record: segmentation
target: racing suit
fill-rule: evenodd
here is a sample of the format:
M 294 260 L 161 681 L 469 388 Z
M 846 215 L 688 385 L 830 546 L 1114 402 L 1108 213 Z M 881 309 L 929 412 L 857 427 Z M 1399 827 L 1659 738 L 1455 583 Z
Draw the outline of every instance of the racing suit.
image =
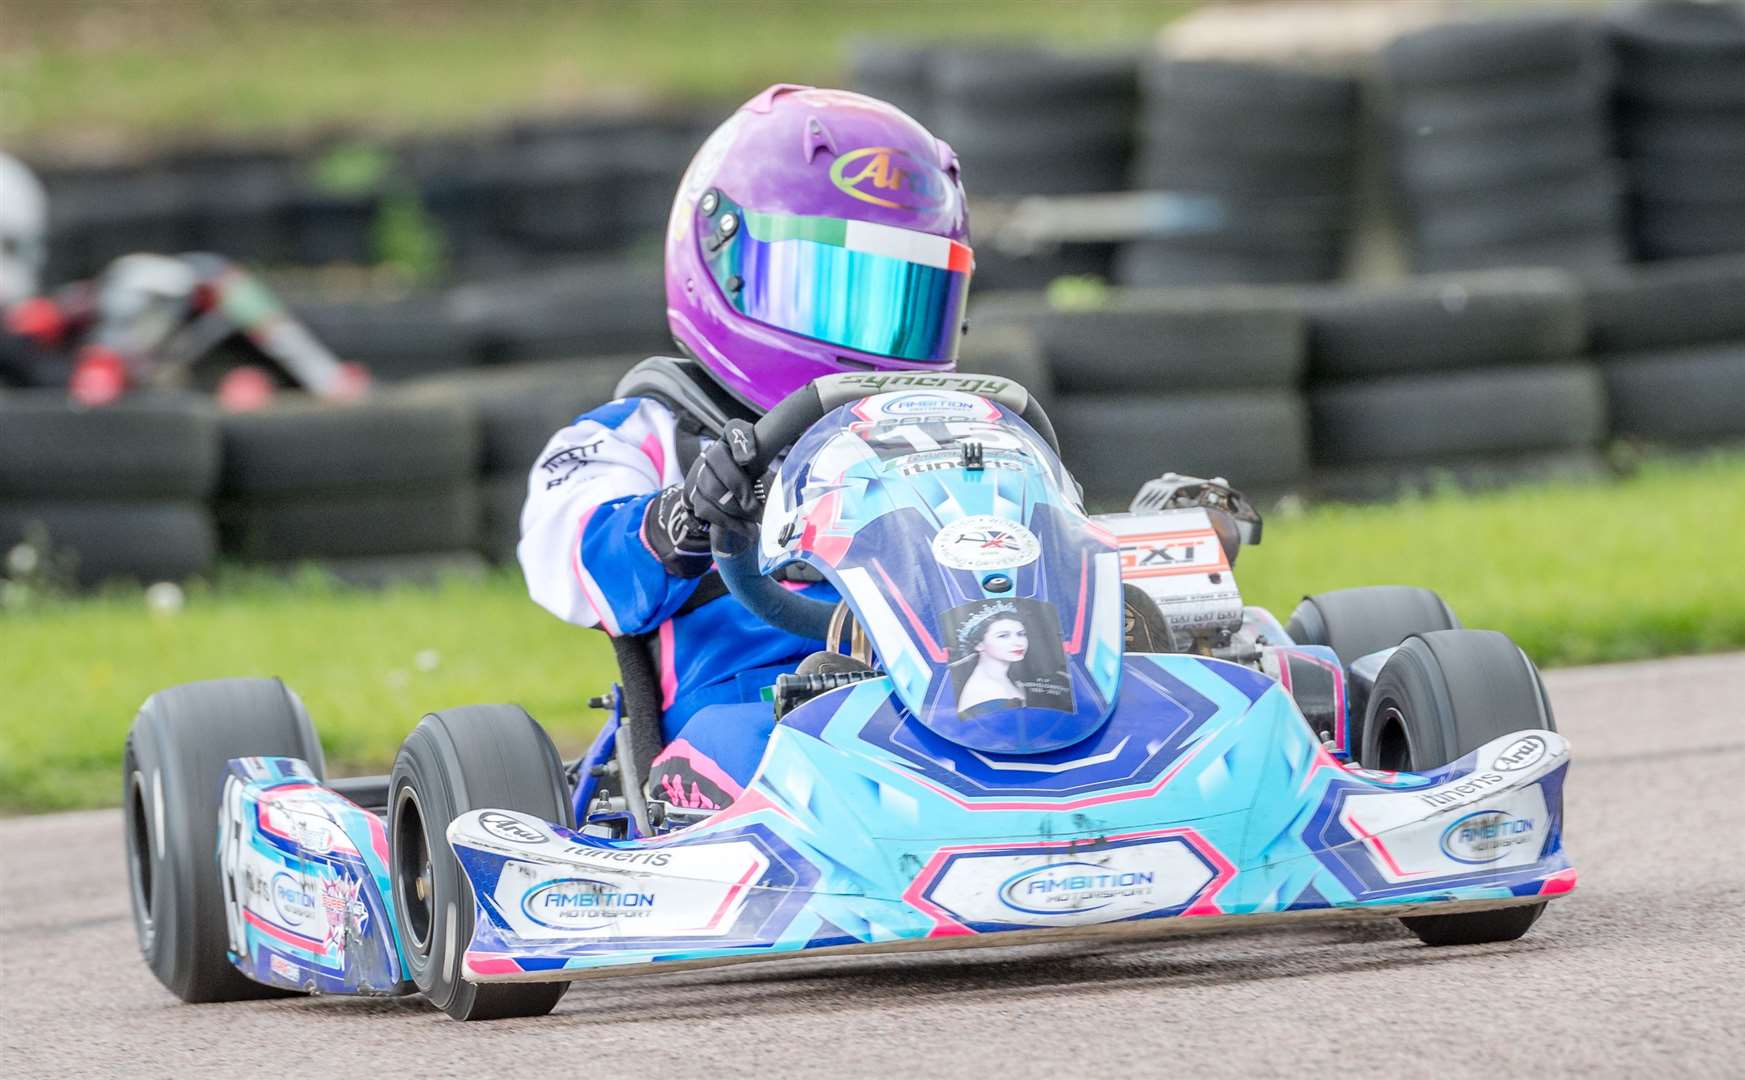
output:
M 679 416 L 661 400 L 629 396 L 590 410 L 553 436 L 532 468 L 522 516 L 518 556 L 532 599 L 562 619 L 611 634 L 653 635 L 656 639 L 664 747 L 650 770 L 650 795 L 675 806 L 705 810 L 722 808 L 737 797 L 755 770 L 774 722 L 771 708 L 760 691 L 823 645 L 767 626 L 728 594 L 682 612 L 709 567 L 707 552 L 674 555 L 657 535 L 663 504 L 674 504 L 689 461 L 680 461 Z M 802 585 L 808 596 L 835 602 L 835 593 L 824 583 Z

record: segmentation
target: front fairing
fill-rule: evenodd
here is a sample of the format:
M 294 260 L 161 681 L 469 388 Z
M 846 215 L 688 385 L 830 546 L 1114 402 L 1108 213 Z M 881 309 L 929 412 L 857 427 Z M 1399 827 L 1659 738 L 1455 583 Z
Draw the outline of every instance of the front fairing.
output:
M 958 744 L 986 752 L 1038 753 L 1078 743 L 1102 725 L 1118 693 L 1123 618 L 1119 556 L 1113 540 L 1086 517 L 1057 458 L 1027 426 L 1003 406 L 965 393 L 927 391 L 875 395 L 831 412 L 798 442 L 780 470 L 764 520 L 762 557 L 766 571 L 797 559 L 821 571 L 849 604 L 908 710 L 932 731 Z

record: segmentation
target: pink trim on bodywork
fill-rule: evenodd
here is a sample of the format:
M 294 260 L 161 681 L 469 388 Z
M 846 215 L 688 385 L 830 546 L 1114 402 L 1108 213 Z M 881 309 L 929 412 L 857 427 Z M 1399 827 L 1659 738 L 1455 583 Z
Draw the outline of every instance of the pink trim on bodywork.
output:
M 915 612 L 879 561 L 874 559 L 872 565 L 886 584 L 890 595 L 895 600 L 913 628 L 921 644 L 935 662 L 944 663 L 948 658 L 947 653 L 931 636 Z
M 501 954 L 470 951 L 466 955 L 466 964 L 475 972 L 481 974 L 520 974 L 524 969 L 512 959 Z
M 244 909 L 243 913 L 245 921 L 250 925 L 288 945 L 324 956 L 326 948 L 322 941 L 304 936 L 271 923 L 252 911 Z
M 1560 895 L 1573 891 L 1577 883 L 1577 872 L 1573 867 L 1548 876 L 1540 887 L 1539 895 L 1546 896 Z
M 1409 872 L 1402 869 L 1378 837 L 1362 828 L 1348 813 L 1340 821 L 1367 846 L 1383 859 L 1389 868 L 1397 877 L 1405 878 L 1422 876 L 1429 871 L 1419 871 Z

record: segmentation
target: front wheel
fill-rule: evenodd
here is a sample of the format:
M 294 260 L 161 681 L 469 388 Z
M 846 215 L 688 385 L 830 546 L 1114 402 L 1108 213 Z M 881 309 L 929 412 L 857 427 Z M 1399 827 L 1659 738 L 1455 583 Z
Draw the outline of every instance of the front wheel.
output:
M 461 963 L 473 936 L 476 912 L 472 889 L 445 835 L 453 819 L 474 809 L 497 808 L 524 812 L 568 827 L 573 823 L 568 788 L 557 752 L 542 727 L 518 705 L 479 705 L 428 714 L 406 739 L 396 759 L 389 785 L 390 878 L 402 955 L 416 987 L 435 1005 L 459 1021 L 535 1016 L 550 1012 L 567 988 L 567 982 L 477 985 L 461 978 Z
M 319 780 L 325 777 L 322 751 L 302 702 L 278 679 L 230 678 L 187 684 L 160 691 L 144 701 L 126 739 L 123 769 L 124 842 L 128 864 L 131 906 L 141 952 L 159 980 L 182 1000 L 193 1003 L 283 996 L 286 991 L 249 981 L 230 961 L 224 885 L 216 857 L 222 791 L 231 758 L 266 756 L 301 758 Z
M 1452 762 L 1494 739 L 1521 730 L 1555 730 L 1555 721 L 1537 669 L 1508 636 L 1494 631 L 1444 630 L 1411 636 L 1392 654 L 1379 673 L 1366 710 L 1358 759 L 1367 769 L 1426 772 Z M 1404 917 L 1401 921 L 1426 944 L 1439 946 L 1509 941 L 1523 936 L 1546 906 L 1541 902 L 1517 907 L 1457 914 Z

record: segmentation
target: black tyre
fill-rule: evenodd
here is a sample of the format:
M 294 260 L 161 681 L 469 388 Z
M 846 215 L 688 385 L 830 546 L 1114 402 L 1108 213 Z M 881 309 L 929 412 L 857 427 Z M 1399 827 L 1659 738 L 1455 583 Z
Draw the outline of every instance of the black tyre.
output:
M 34 500 L 0 501 L 0 553 L 23 541 L 45 541 L 51 574 L 88 586 L 119 578 L 147 582 L 182 580 L 209 572 L 219 549 L 212 514 L 205 504 L 191 501 L 58 501 Z
M 1535 666 L 1506 635 L 1492 631 L 1450 629 L 1409 637 L 1382 668 L 1366 708 L 1359 760 L 1367 769 L 1425 771 L 1446 765 L 1497 737 L 1521 730 L 1556 730 L 1551 708 Z M 1401 921 L 1426 944 L 1438 946 L 1510 941 L 1523 935 L 1544 910 L 1544 902 L 1515 907 L 1460 914 L 1405 917 Z
M 1432 209 L 1437 198 L 1469 196 L 1485 206 L 1491 199 L 1486 189 L 1506 186 L 1525 187 L 1529 195 L 1536 193 L 1537 182 L 1601 176 L 1607 170 L 1608 132 L 1595 110 L 1595 115 L 1580 123 L 1552 122 L 1535 127 L 1466 131 L 1413 128 L 1395 134 L 1396 169 L 1411 198 Z M 1544 206 L 1558 206 L 1560 198 L 1545 199 Z
M 1358 658 L 1397 645 L 1412 635 L 1462 627 L 1449 605 L 1432 590 L 1417 587 L 1386 585 L 1342 589 L 1305 597 L 1291 615 L 1286 630 L 1297 643 L 1330 646 L 1347 667 Z
M 1623 236 L 1615 227 L 1597 230 L 1577 230 L 1545 236 L 1514 238 L 1497 243 L 1420 249 L 1414 253 L 1413 264 L 1417 270 L 1428 273 L 1503 268 L 1559 268 L 1574 271 L 1601 271 L 1620 265 L 1628 260 Z
M 1337 289 L 1308 297 L 1304 305 L 1308 328 L 1310 373 L 1317 378 L 1356 377 L 1558 360 L 1581 352 L 1586 324 L 1577 282 L 1562 272 L 1538 270 L 1421 278 L 1383 289 Z
M 505 473 L 484 478 L 479 487 L 480 511 L 479 550 L 493 561 L 512 565 L 516 560 L 516 552 L 520 537 L 520 517 L 528 495 L 528 476 L 518 473 Z
M 480 343 L 486 364 L 635 353 L 645 356 L 673 348 L 664 313 L 664 288 L 657 267 L 626 266 L 622 258 L 533 275 L 513 276 L 455 288 L 449 294 L 450 314 L 462 331 Z M 539 212 L 549 217 L 551 209 L 545 206 Z
M 1413 216 L 1413 230 L 1418 245 L 1429 248 L 1455 248 L 1505 244 L 1534 238 L 1580 232 L 1621 232 L 1624 217 L 1620 185 L 1607 166 L 1597 165 L 1579 168 L 1577 175 L 1567 173 L 1514 183 L 1506 188 L 1474 188 L 1458 200 L 1439 200 L 1419 206 Z
M 442 294 L 429 293 L 383 302 L 338 302 L 312 299 L 293 303 L 293 309 L 318 339 L 342 359 L 363 363 L 376 380 L 392 381 L 469 366 L 480 359 L 479 346 L 450 321 Z
M 1598 444 L 1606 429 L 1606 401 L 1599 373 L 1591 364 L 1568 364 L 1423 375 L 1411 375 L 1322 385 L 1311 393 L 1316 462 L 1330 465 L 1425 460 L 1455 456 L 1576 448 Z
M 241 496 L 282 496 L 302 492 L 368 491 L 381 488 L 400 489 L 430 482 L 458 482 L 471 478 L 478 458 L 478 437 L 474 415 L 465 403 L 378 397 L 351 405 L 333 406 L 293 399 L 259 412 L 228 414 L 221 419 L 223 446 L 223 494 Z
M 1449 23 L 1405 34 L 1383 47 L 1378 60 L 1386 82 L 1392 87 L 1416 87 L 1488 82 L 1520 76 L 1566 77 L 1570 70 L 1588 68 L 1601 62 L 1601 45 L 1596 24 L 1586 17 L 1555 13 Z
M 1590 348 L 1598 354 L 1666 348 L 1745 338 L 1745 253 L 1618 269 L 1585 279 L 1584 314 L 1590 328 Z
M 123 769 L 124 842 L 128 864 L 131 907 L 141 952 L 159 980 L 182 1000 L 193 1003 L 285 996 L 286 991 L 254 983 L 230 963 L 223 885 L 215 856 L 222 787 L 229 759 L 248 756 L 301 757 L 319 779 L 325 777 L 325 761 L 311 722 L 299 699 L 280 680 L 236 678 L 188 684 L 154 693 L 142 706 L 126 738 Z
M 1330 233 L 1323 245 L 1313 249 L 1258 251 L 1220 249 L 1212 239 L 1189 238 L 1139 241 L 1123 245 L 1115 261 L 1114 275 L 1119 284 L 1146 287 L 1194 287 L 1212 284 L 1257 285 L 1329 281 L 1337 276 L 1343 261 L 1343 237 Z
M 63 390 L 9 392 L 0 402 L 0 496 L 33 496 L 63 500 L 71 498 L 201 499 L 210 494 L 219 473 L 218 422 L 209 402 L 190 394 L 141 395 L 100 409 L 85 409 L 70 404 Z
M 1745 414 L 1740 407 L 1745 401 L 1745 341 L 1658 352 L 1648 352 L 1601 358 L 1614 432 L 1659 442 L 1690 445 L 1745 438 Z
M 618 381 L 641 357 L 628 356 L 500 365 L 409 382 L 397 391 L 410 400 L 456 400 L 466 403 L 477 415 L 481 438 L 480 471 L 484 473 L 527 472 L 552 436 L 583 412 L 613 399 Z
M 1051 414 L 1070 468 L 1094 505 L 1124 507 L 1144 482 L 1169 469 L 1200 476 L 1222 476 L 1254 498 L 1287 490 L 1306 477 L 1308 431 L 1302 398 L 1292 390 L 1211 392 L 1165 396 L 1139 394 L 1063 397 Z
M 1084 311 L 1051 311 L 1034 320 L 1045 351 L 1052 362 L 1056 384 L 1065 392 L 1177 391 L 1247 387 L 1283 388 L 1296 386 L 1303 367 L 1304 329 L 1302 317 L 1282 303 L 1237 294 L 1202 291 L 1189 294 L 1132 294 L 1117 306 Z
M 567 826 L 573 824 L 568 788 L 557 752 L 543 729 L 520 706 L 496 704 L 464 707 L 427 715 L 404 741 L 391 774 L 389 792 L 390 874 L 399 939 L 413 983 L 435 1005 L 457 1020 L 480 1020 L 548 1014 L 567 988 L 567 983 L 474 984 L 460 977 L 461 961 L 474 932 L 475 902 L 469 883 L 446 839 L 446 828 L 460 814 L 483 807 L 516 810 Z
M 253 560 L 280 561 L 307 558 L 421 554 L 471 548 L 477 543 L 479 514 L 476 488 L 471 480 L 457 480 L 446 486 L 407 490 L 394 487 L 361 494 L 309 494 L 284 500 L 221 502 L 218 511 L 224 550 Z

